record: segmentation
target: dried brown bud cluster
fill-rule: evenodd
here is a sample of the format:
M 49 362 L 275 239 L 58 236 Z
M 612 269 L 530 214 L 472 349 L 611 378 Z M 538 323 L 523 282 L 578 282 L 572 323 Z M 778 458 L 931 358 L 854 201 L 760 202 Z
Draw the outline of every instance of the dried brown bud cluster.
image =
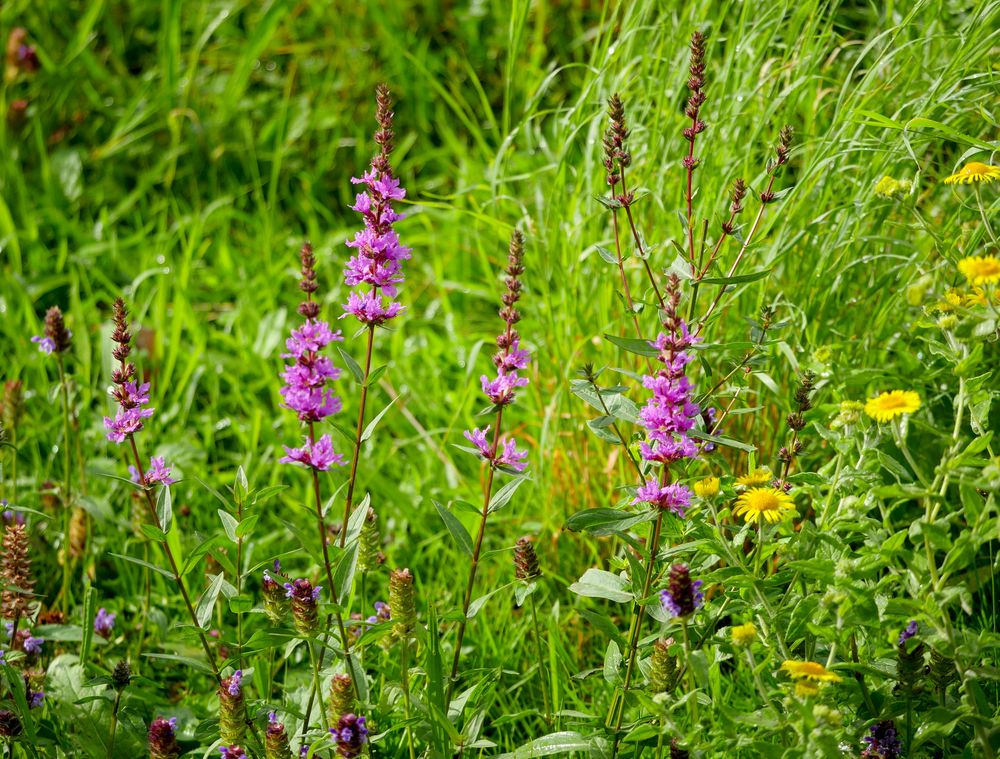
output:
M 0 562 L 0 579 L 4 586 L 2 593 L 2 611 L 4 618 L 12 620 L 25 616 L 32 604 L 34 583 L 31 574 L 31 566 L 29 537 L 25 525 L 14 523 L 6 526 L 3 541 L 3 553 Z
M 389 158 L 394 146 L 394 132 L 392 127 L 394 114 L 392 108 L 393 104 L 390 91 L 386 84 L 379 84 L 376 90 L 376 119 L 379 126 L 374 136 L 375 141 L 379 148 L 379 154 L 372 160 L 372 166 L 382 178 L 393 175 Z
M 306 241 L 300 251 L 300 257 L 302 277 L 299 286 L 300 290 L 306 294 L 306 299 L 298 307 L 298 312 L 307 319 L 314 319 L 319 315 L 320 305 L 311 298 L 318 288 L 315 266 L 316 262 L 311 243 Z
M 501 353 L 512 346 L 518 339 L 518 335 L 513 325 L 520 321 L 521 317 L 516 308 L 516 304 L 521 297 L 522 285 L 520 277 L 524 272 L 523 258 L 524 254 L 524 236 L 519 230 L 515 230 L 512 235 L 509 247 L 508 263 L 505 272 L 507 276 L 505 280 L 506 290 L 502 297 L 503 307 L 499 310 L 499 315 L 507 325 L 507 329 L 497 338 L 497 345 L 501 349 Z M 495 355 L 494 362 L 498 360 Z
M 526 537 L 521 537 L 516 543 L 514 552 L 515 575 L 518 580 L 527 581 L 533 580 L 541 576 L 541 572 L 537 555 L 530 539 Z

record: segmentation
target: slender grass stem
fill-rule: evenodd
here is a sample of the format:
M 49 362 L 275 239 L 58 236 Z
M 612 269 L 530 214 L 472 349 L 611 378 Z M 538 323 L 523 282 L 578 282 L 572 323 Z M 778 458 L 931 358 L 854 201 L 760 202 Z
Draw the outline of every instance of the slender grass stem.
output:
M 409 653 L 409 639 L 403 639 L 400 662 L 401 682 L 403 694 L 404 715 L 406 723 L 405 728 L 405 732 L 409 755 L 409 759 L 416 759 L 416 751 L 412 727 L 410 723 L 411 717 L 410 694 L 409 669 L 408 655 Z
M 67 379 L 63 359 L 61 353 L 56 354 L 63 413 L 64 480 L 62 507 L 63 544 L 62 585 L 61 593 L 62 605 L 62 611 L 67 615 L 71 605 L 71 595 L 70 586 L 71 570 L 73 561 L 70 548 L 70 537 L 72 506 L 72 477 L 70 419 L 70 410 Z
M 116 690 L 116 693 L 112 710 L 109 734 L 109 738 L 107 754 L 107 759 L 113 759 L 114 753 L 114 749 L 116 738 L 116 733 L 118 722 L 118 715 L 122 694 L 122 690 Z
M 689 629 L 689 625 L 687 617 L 681 617 L 681 623 L 684 649 L 687 673 L 689 679 L 690 697 L 688 701 L 690 708 L 692 725 L 696 728 L 699 723 L 697 690 L 698 688 L 694 668 L 692 665 L 692 650 L 690 642 Z
M 543 699 L 543 704 L 546 724 L 551 728 L 552 722 L 552 712 L 550 703 L 548 686 L 542 646 L 542 641 L 536 606 L 535 594 L 531 593 L 530 603 L 536 650 L 539 670 L 539 677 Z

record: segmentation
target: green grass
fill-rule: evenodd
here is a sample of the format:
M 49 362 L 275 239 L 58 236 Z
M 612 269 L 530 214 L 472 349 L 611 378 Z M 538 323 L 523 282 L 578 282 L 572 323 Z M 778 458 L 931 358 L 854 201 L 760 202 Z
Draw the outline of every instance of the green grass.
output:
M 254 487 L 287 486 L 264 510 L 246 559 L 255 568 L 281 553 L 299 575 L 308 571 L 314 528 L 306 473 L 276 464 L 282 447 L 299 437 L 291 414 L 279 408 L 280 347 L 296 316 L 297 249 L 306 238 L 317 248 L 322 300 L 334 318 L 343 299 L 344 242 L 357 226 L 350 180 L 371 157 L 375 84 L 387 81 L 397 98 L 395 163 L 408 193 L 401 236 L 414 251 L 402 297 L 408 311 L 376 342 L 375 365 L 390 365 L 371 400 L 371 415 L 398 396 L 363 455 L 358 483 L 380 515 L 389 567 L 410 566 L 417 578 L 420 609 L 445 614 L 459 605 L 467 566 L 430 503 L 479 502 L 479 467 L 456 447 L 483 404 L 478 378 L 489 366 L 506 244 L 515 226 L 528 237 L 522 333 L 533 352 L 532 383 L 505 418 L 531 451 L 531 479 L 490 523 L 476 596 L 512 580 L 510 549 L 521 534 L 535 535 L 545 577 L 535 595 L 547 637 L 546 665 L 563 730 L 597 730 L 614 691 L 601 675 L 610 624 L 626 630 L 628 608 L 581 598 L 565 591 L 590 565 L 615 571 L 629 567 L 620 541 L 563 531 L 565 519 L 581 509 L 616 506 L 630 477 L 623 452 L 585 429 L 591 412 L 569 389 L 583 363 L 637 370 L 640 362 L 600 336 L 632 333 L 623 315 L 617 275 L 596 250 L 613 244 L 600 151 L 607 96 L 620 91 L 628 110 L 634 161 L 630 176 L 645 193 L 635 209 L 658 272 L 672 266 L 683 243 L 686 42 L 695 28 L 708 33 L 707 132 L 699 143 L 696 206 L 715 238 L 735 176 L 750 183 L 749 221 L 780 126 L 797 131 L 792 161 L 777 185 L 788 192 L 766 213 L 744 269 L 771 273 L 730 293 L 706 331 L 712 346 L 740 342 L 763 305 L 787 325 L 773 334 L 764 361 L 740 388 L 737 407 L 762 410 L 732 418 L 725 435 L 756 445 L 759 461 L 773 463 L 799 371 L 819 373 L 819 424 L 826 425 L 840 403 L 899 386 L 920 389 L 927 413 L 911 429 L 930 472 L 950 443 L 956 376 L 905 295 L 928 274 L 935 297 L 959 282 L 957 259 L 995 249 L 971 188 L 946 188 L 939 181 L 968 160 L 996 161 L 1000 5 L 995 2 L 607 2 L 422 3 L 397 0 L 352 4 L 143 1 L 133 3 L 4 3 L 1 28 L 26 27 L 43 66 L 0 88 L 0 112 L 21 97 L 30 103 L 23 124 L 0 124 L 0 338 L 3 379 L 21 378 L 30 393 L 17 447 L 18 503 L 40 510 L 39 483 L 62 479 L 62 421 L 52 387 L 55 368 L 28 342 L 51 304 L 63 307 L 75 339 L 71 362 L 93 526 L 88 565 L 98 604 L 119 609 L 124 630 L 141 610 L 143 573 L 109 553 L 143 554 L 129 523 L 131 507 L 119 450 L 105 441 L 100 417 L 110 409 L 110 305 L 122 293 L 134 312 L 158 414 L 143 436 L 145 448 L 167 456 L 184 481 L 173 489 L 187 551 L 220 530 L 216 501 L 197 480 L 224 491 L 242 465 Z M 468 714 L 482 714 L 492 757 L 544 734 L 530 619 L 504 590 L 470 625 L 463 683 L 483 683 Z M 117 755 L 134 757 L 153 712 L 213 716 L 211 681 L 164 661 L 134 662 L 148 680 L 125 705 Z M 96 670 L 47 686 L 63 704 L 39 724 L 55 757 L 73 742 L 102 757 L 108 704 L 73 706 L 69 693 Z M 740 739 L 740 718 L 756 710 L 753 681 L 721 660 L 709 662 L 712 698 L 725 706 L 709 756 L 765 755 Z M 61 522 L 38 520 L 34 534 L 39 591 L 50 604 L 59 588 Z M 198 654 L 167 628 L 184 615 L 178 594 L 156 580 L 150 649 Z M 373 708 L 383 756 L 403 756 L 402 735 L 385 691 Z M 995 634 L 996 602 L 989 588 L 966 583 L 971 629 Z M 829 480 L 835 445 L 809 432 L 804 468 Z M 873 195 L 874 184 L 885 174 L 913 181 L 913 196 L 896 205 Z M 876 494 L 887 530 L 914 506 L 914 497 Z M 860 497 L 882 475 L 850 462 L 841 485 Z M 742 352 L 710 347 L 704 354 L 713 377 L 728 372 Z M 715 474 L 742 474 L 746 455 L 725 448 L 709 466 Z M 347 377 L 339 385 L 346 409 L 336 423 L 351 427 L 358 390 Z M 345 325 L 345 350 L 360 361 L 365 339 Z M 995 535 L 976 551 L 980 566 L 995 567 Z M 289 698 L 302 700 L 308 671 L 289 675 Z M 995 372 L 996 341 L 984 344 L 980 372 Z M 1000 207 L 994 185 L 981 188 L 987 216 Z M 633 257 L 628 271 L 633 288 L 645 297 L 641 268 Z M 127 650 L 122 642 L 93 661 L 108 667 Z M 82 623 L 83 585 L 77 576 L 74 625 Z M 216 627 L 232 628 L 233 616 L 220 603 Z M 670 538 L 680 544 L 695 536 L 673 525 Z M 972 734 L 964 721 L 953 737 L 956 748 Z M 996 683 L 983 682 L 981 695 L 996 704 Z M 915 574 L 899 586 L 920 600 Z M 384 571 L 367 595 L 385 596 Z M 845 706 L 855 735 L 864 719 Z M 978 392 L 997 394 L 992 373 Z M 8 454 L 3 487 L 12 498 Z M 476 517 L 457 512 L 474 535 Z

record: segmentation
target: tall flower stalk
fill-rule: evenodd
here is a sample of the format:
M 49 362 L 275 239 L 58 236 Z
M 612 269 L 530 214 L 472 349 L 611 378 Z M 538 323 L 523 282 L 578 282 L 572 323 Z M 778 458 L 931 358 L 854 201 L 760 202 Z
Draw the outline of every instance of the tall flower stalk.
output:
M 167 540 L 170 524 L 161 519 L 153 493 L 153 486 L 158 483 L 166 487 L 171 483 L 170 470 L 162 458 L 152 457 L 148 468 L 144 467 L 135 436 L 144 426 L 144 421 L 153 416 L 155 410 L 146 406 L 149 400 L 149 383 L 138 383 L 135 365 L 128 360 L 131 350 L 132 335 L 129 328 L 126 307 L 123 298 L 116 298 L 113 308 L 114 329 L 111 337 L 115 345 L 111 354 L 118 363 L 112 373 L 113 388 L 110 393 L 118 405 L 115 416 L 103 418 L 108 440 L 120 445 L 126 442 L 134 465 L 130 469 L 147 505 L 150 522 L 162 535 L 158 542 L 167 558 L 174 581 L 183 599 L 216 681 L 221 683 L 220 672 L 213 650 L 199 621 L 173 552 Z
M 390 158 L 394 145 L 392 98 L 387 86 L 379 85 L 376 94 L 376 119 L 378 127 L 373 138 L 380 149 L 372 159 L 370 169 L 360 178 L 352 178 L 352 183 L 364 185 L 366 189 L 357 195 L 352 209 L 362 215 L 364 226 L 347 245 L 355 251 L 345 267 L 345 284 L 353 288 L 343 306 L 344 313 L 341 318 L 352 316 L 366 328 L 367 340 L 355 436 L 344 507 L 343 528 L 340 533 L 340 546 L 345 546 L 348 523 L 353 509 L 358 467 L 364 434 L 364 424 L 370 381 L 375 329 L 396 317 L 403 309 L 402 304 L 394 299 L 403 280 L 402 262 L 411 258 L 411 250 L 401 244 L 393 225 L 403 217 L 394 211 L 393 202 L 402 200 L 407 194 L 393 174 Z
M 642 589 L 634 601 L 629 632 L 626 671 L 622 689 L 614 696 L 606 724 L 617 732 L 621 728 L 625 698 L 636 671 L 638 645 L 645 609 L 641 601 L 649 596 L 652 584 L 664 517 L 669 511 L 682 518 L 690 502 L 691 492 L 685 485 L 670 482 L 670 466 L 683 459 L 697 457 L 699 448 L 688 434 L 702 414 L 692 397 L 693 388 L 686 374 L 686 366 L 693 358 L 688 349 L 699 340 L 691 335 L 685 322 L 679 315 L 680 281 L 675 275 L 668 280 L 662 331 L 651 345 L 659 351 L 657 358 L 662 365 L 655 374 L 644 377 L 643 385 L 652 394 L 640 413 L 640 421 L 647 433 L 647 440 L 640 445 L 641 456 L 653 469 L 653 473 L 636 491 L 635 504 L 644 503 L 656 509 L 656 516 L 651 528 Z
M 527 452 L 518 450 L 515 439 L 502 436 L 502 425 L 505 408 L 515 400 L 516 390 L 528 384 L 528 379 L 518 374 L 528 366 L 529 352 L 520 347 L 520 337 L 514 326 L 521 318 L 516 306 L 521 296 L 522 284 L 520 277 L 523 273 L 524 239 L 521 233 L 515 230 L 510 241 L 502 308 L 498 311 L 505 327 L 496 340 L 498 350 L 492 357 L 498 375 L 492 379 L 484 374 L 481 378 L 482 391 L 493 404 L 494 418 L 492 435 L 489 426 L 482 430 L 475 428 L 464 433 L 479 455 L 488 465 L 479 525 L 463 599 L 462 616 L 458 626 L 448 691 L 449 701 L 457 678 L 463 642 L 489 513 L 495 474 L 499 468 L 511 472 L 522 472 L 526 467 Z
M 63 315 L 58 306 L 53 306 L 46 312 L 43 335 L 31 338 L 33 342 L 38 344 L 40 352 L 54 356 L 58 370 L 60 395 L 62 404 L 63 422 L 64 482 L 62 492 L 63 560 L 62 587 L 60 593 L 63 613 L 67 613 L 70 606 L 70 584 L 72 553 L 70 546 L 70 532 L 73 512 L 71 446 L 71 414 L 69 396 L 69 388 L 64 356 L 72 348 L 72 332 L 66 328 Z

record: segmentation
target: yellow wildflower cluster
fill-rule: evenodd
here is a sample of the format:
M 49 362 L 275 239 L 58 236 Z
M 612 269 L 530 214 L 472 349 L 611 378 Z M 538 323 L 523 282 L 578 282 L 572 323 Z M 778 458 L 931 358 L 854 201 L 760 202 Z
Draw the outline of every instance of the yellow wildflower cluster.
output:
M 898 180 L 889 176 L 883 176 L 876 185 L 874 189 L 874 194 L 878 197 L 886 199 L 897 199 L 909 194 L 913 184 L 908 180 Z

